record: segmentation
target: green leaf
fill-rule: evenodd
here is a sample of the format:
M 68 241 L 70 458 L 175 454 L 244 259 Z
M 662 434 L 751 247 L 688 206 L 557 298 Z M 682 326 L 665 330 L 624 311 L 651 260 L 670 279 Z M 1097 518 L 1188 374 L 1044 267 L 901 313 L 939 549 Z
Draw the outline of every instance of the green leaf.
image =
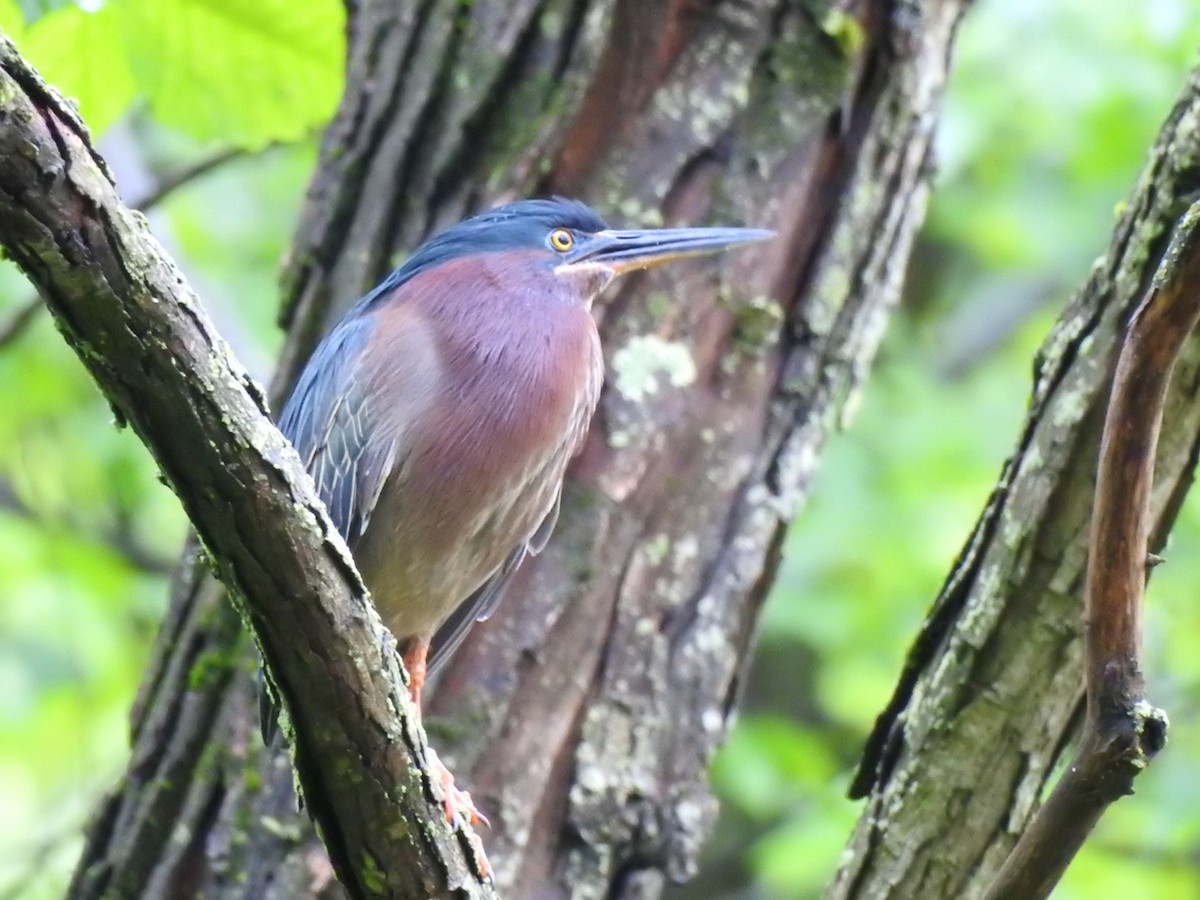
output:
M 94 133 L 101 133 L 128 109 L 135 96 L 134 81 L 124 54 L 120 50 L 119 19 L 115 4 L 108 4 L 93 12 L 85 12 L 77 6 L 69 5 L 44 16 L 29 27 L 20 43 L 21 50 L 45 78 L 66 96 L 75 98 L 85 121 Z
M 147 97 L 156 119 L 199 139 L 217 139 L 254 149 L 271 142 L 297 140 L 332 117 L 342 84 L 344 49 L 343 7 L 335 0 L 259 0 L 251 5 L 241 0 L 121 0 L 122 32 L 138 88 Z

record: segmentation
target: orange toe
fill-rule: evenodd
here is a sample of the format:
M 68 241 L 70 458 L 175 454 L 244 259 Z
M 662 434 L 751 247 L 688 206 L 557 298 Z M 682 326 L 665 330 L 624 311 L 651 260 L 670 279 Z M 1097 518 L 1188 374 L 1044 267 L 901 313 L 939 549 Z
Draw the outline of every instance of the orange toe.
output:
M 469 792 L 459 789 L 455 784 L 453 775 L 443 763 L 432 748 L 427 748 L 428 756 L 427 760 L 430 777 L 440 786 L 442 794 L 442 804 L 448 824 L 456 826 L 460 817 L 473 827 L 481 824 L 490 827 L 490 823 L 487 818 L 475 805 Z M 482 842 L 478 835 L 469 831 L 468 836 L 477 874 L 484 880 L 491 880 L 493 871 L 484 851 Z
M 469 792 L 459 789 L 455 784 L 454 777 L 432 748 L 428 748 L 428 766 L 431 778 L 437 781 L 442 791 L 442 803 L 449 823 L 453 825 L 459 815 L 473 826 L 480 825 L 490 826 L 489 820 L 475 805 Z

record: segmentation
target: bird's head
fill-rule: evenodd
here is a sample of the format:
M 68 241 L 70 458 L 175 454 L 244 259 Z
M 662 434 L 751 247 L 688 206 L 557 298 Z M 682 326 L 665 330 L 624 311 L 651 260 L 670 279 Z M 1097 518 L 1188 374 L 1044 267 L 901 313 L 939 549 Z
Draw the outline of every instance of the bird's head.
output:
M 719 227 L 613 230 L 589 207 L 577 201 L 557 198 L 520 201 L 500 206 L 467 219 L 429 239 L 379 289 L 393 288 L 424 270 L 460 258 L 482 254 L 519 252 L 526 260 L 534 260 L 550 276 L 563 281 L 580 301 L 589 305 L 596 295 L 617 276 L 680 258 L 714 253 L 728 248 L 770 239 L 775 232 L 760 229 Z

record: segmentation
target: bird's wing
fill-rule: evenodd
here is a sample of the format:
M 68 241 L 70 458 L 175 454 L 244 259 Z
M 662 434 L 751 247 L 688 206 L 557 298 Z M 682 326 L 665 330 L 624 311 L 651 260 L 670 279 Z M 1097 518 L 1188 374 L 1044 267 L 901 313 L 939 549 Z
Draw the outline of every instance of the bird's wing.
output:
M 559 514 L 561 495 L 561 488 L 550 509 L 530 537 L 513 549 L 500 567 L 456 609 L 438 630 L 432 641 L 427 665 L 430 673 L 435 672 L 458 648 L 475 622 L 485 620 L 491 616 L 512 577 L 526 557 L 536 555 L 543 550 L 556 524 Z
M 371 333 L 372 323 L 369 318 L 357 318 L 341 323 L 319 347 L 298 382 L 280 418 L 279 428 L 295 446 L 311 475 L 339 533 L 352 548 L 363 533 L 397 455 L 396 443 L 370 431 L 369 400 L 357 381 L 361 353 Z
M 337 529 L 351 547 L 363 533 L 396 455 L 396 443 L 384 440 L 366 430 L 367 418 L 366 398 L 356 383 L 360 357 L 374 325 L 367 317 L 344 319 L 320 344 L 296 384 L 279 419 L 279 429 L 291 441 L 309 471 Z M 260 668 L 259 701 L 260 730 L 268 747 L 277 733 L 278 702 L 265 674 Z

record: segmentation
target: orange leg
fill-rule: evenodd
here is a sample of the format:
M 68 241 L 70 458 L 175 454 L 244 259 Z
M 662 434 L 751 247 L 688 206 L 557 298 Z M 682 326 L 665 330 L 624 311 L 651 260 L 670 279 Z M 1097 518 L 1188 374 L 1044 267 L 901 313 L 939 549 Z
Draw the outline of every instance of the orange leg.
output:
M 444 797 L 443 804 L 448 822 L 454 823 L 456 816 L 463 815 L 472 826 L 480 824 L 489 825 L 487 818 L 476 808 L 468 792 L 458 789 L 455 785 L 453 776 L 441 761 L 432 747 L 428 747 L 428 766 L 432 778 L 438 781 Z M 419 719 L 421 714 L 421 695 L 427 672 L 428 639 L 418 638 L 411 641 L 401 657 L 409 676 L 409 691 Z
M 429 649 L 429 640 L 424 638 L 418 638 L 411 641 L 402 654 L 402 659 L 409 676 L 409 689 L 410 697 L 417 711 L 419 718 L 421 711 L 421 695 L 427 673 L 427 657 Z
M 427 763 L 431 779 L 435 780 L 441 788 L 443 799 L 443 807 L 448 822 L 453 826 L 458 816 L 462 816 L 473 826 L 480 824 L 489 825 L 487 818 L 476 808 L 469 793 L 456 788 L 453 776 L 431 747 L 427 746 Z M 421 695 L 427 672 L 428 639 L 420 638 L 413 640 L 401 656 L 409 676 L 409 690 L 419 721 L 421 714 Z M 470 842 L 478 874 L 485 879 L 492 879 L 492 869 L 478 835 L 470 833 Z

